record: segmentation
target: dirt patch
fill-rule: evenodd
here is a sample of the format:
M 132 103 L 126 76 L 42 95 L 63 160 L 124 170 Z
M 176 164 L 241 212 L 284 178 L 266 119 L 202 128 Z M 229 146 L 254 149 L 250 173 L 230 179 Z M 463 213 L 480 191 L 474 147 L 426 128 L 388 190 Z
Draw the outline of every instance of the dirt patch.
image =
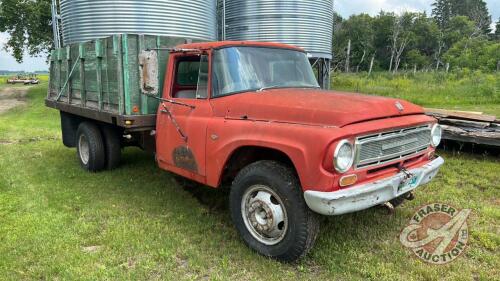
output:
M 32 87 L 28 86 L 22 87 L 6 87 L 0 88 L 0 114 L 2 114 L 13 108 L 26 104 L 26 97 L 28 90 Z

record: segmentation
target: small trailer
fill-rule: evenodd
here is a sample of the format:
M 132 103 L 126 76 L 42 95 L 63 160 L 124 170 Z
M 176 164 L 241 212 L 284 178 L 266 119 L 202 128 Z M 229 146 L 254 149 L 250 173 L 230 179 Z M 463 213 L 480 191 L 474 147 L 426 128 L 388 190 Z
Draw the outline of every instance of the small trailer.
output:
M 34 74 L 27 76 L 23 76 L 19 75 L 15 77 L 10 77 L 12 78 L 7 79 L 7 84 L 19 84 L 30 85 L 39 84 L 40 82 L 38 78 L 37 79 L 36 74 Z

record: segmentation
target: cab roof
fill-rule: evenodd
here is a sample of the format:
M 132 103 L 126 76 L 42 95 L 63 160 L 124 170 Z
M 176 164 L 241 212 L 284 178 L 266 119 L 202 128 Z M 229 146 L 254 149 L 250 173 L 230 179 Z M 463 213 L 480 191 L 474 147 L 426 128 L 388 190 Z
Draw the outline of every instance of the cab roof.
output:
M 193 43 L 178 45 L 177 48 L 182 49 L 197 49 L 201 50 L 218 49 L 228 47 L 248 46 L 251 47 L 258 47 L 277 48 L 295 50 L 305 52 L 304 49 L 295 46 L 279 43 L 264 42 L 246 41 L 217 41 L 215 42 L 211 42 Z

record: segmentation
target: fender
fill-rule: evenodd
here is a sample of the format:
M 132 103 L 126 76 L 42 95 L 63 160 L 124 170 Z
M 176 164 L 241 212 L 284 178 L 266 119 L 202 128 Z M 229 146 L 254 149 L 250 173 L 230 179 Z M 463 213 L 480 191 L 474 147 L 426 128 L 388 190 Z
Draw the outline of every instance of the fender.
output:
M 237 149 L 247 146 L 267 148 L 279 151 L 288 156 L 297 171 L 300 181 L 304 190 L 320 186 L 331 186 L 334 175 L 324 170 L 322 166 L 324 156 L 332 138 L 332 129 L 323 129 L 316 126 L 310 126 L 259 121 L 239 120 L 230 120 L 223 118 L 214 118 L 208 126 L 207 134 L 207 163 L 212 163 L 207 168 L 207 185 L 214 187 L 219 186 L 224 168 L 230 158 Z M 324 183 L 325 174 L 329 179 Z

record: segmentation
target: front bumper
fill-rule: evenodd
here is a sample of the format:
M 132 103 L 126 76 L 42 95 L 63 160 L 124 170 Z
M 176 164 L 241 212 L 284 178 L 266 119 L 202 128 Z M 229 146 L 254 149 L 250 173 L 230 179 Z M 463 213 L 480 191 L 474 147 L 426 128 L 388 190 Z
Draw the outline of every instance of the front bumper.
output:
M 413 190 L 422 185 L 426 184 L 432 180 L 435 176 L 444 162 L 443 158 L 439 157 L 420 167 L 409 170 L 410 173 L 415 175 L 415 181 L 410 185 L 402 188 L 401 185 L 406 175 L 402 172 L 394 176 L 369 183 L 351 187 L 348 189 L 332 192 L 306 191 L 304 194 L 305 200 L 310 209 L 322 215 L 339 215 L 358 211 L 382 204 Z

